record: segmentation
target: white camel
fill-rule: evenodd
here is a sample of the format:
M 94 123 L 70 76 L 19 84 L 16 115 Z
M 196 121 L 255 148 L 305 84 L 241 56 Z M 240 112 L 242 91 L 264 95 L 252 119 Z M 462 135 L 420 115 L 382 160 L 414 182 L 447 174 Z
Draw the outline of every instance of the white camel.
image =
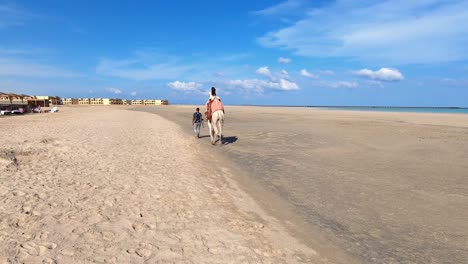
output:
M 207 119 L 207 122 L 211 139 L 211 145 L 215 145 L 218 140 L 222 146 L 222 131 L 224 124 L 224 111 L 220 110 L 217 111 L 213 112 L 212 115 L 211 120 Z

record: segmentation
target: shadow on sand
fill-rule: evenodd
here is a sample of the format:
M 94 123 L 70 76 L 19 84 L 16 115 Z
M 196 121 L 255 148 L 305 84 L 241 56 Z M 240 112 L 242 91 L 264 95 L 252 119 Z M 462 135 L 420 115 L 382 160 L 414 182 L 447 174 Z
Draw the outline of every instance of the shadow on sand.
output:
M 223 145 L 231 144 L 237 141 L 238 139 L 238 137 L 236 136 L 231 136 L 227 137 L 223 137 Z

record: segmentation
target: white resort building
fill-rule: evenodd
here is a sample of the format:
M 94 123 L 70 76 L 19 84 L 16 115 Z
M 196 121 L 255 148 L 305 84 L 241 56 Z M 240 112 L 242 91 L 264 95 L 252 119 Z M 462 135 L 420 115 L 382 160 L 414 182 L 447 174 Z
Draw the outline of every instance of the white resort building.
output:
M 130 100 L 114 98 L 64 98 L 61 100 L 63 105 L 157 105 L 167 105 L 169 104 L 168 100 L 149 99 L 141 100 Z

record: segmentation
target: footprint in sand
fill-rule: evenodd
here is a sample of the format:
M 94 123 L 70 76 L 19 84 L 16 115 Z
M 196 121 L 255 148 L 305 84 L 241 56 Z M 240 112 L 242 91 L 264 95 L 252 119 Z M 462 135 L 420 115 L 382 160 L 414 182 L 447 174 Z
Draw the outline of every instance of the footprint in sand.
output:
M 156 228 L 155 227 L 154 225 L 148 224 L 141 222 L 136 222 L 132 224 L 132 228 L 137 232 L 143 232 L 152 229 Z
M 20 250 L 28 255 L 33 256 L 38 256 L 40 251 L 39 246 L 33 242 L 25 242 L 20 245 Z
M 21 197 L 25 195 L 25 192 L 18 190 L 16 190 L 12 192 L 14 196 L 16 196 Z
M 140 249 L 136 249 L 135 252 L 138 256 L 145 258 L 146 258 L 150 257 L 153 253 L 150 249 L 144 248 L 138 248 Z

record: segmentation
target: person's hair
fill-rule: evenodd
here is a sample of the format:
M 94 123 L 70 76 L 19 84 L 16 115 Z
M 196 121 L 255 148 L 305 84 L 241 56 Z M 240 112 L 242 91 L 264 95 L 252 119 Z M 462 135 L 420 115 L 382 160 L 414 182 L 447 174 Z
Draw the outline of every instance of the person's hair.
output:
M 215 87 L 211 87 L 211 94 L 212 96 L 216 96 L 216 88 Z
M 199 108 L 196 108 L 196 111 L 199 111 Z

